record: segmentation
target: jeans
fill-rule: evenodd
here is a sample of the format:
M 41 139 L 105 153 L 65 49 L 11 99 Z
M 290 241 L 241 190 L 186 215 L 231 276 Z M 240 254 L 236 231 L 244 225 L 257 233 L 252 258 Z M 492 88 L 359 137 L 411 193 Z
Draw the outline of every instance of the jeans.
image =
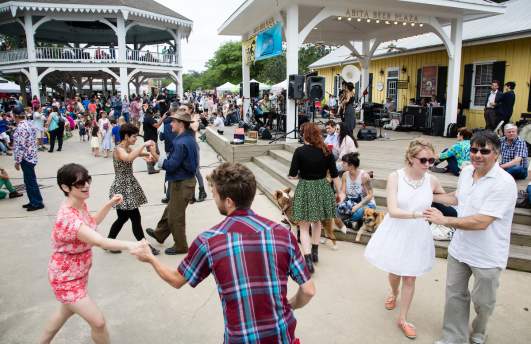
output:
M 33 207 L 38 207 L 43 206 L 43 200 L 39 188 L 36 177 L 34 167 L 35 169 L 35 164 L 22 160 L 20 165 L 22 169 L 24 182 L 26 188 L 26 192 L 28 196 L 30 205 Z
M 365 207 L 361 207 L 354 212 L 352 212 L 352 208 L 361 201 L 361 197 L 347 197 L 347 198 L 337 206 L 336 214 L 340 218 L 347 221 L 356 222 L 362 219 L 363 217 Z M 366 207 L 370 208 L 375 209 L 376 207 L 374 203 L 369 203 Z
M 512 166 L 506 169 L 507 172 L 512 175 L 515 180 L 527 179 L 528 171 L 523 166 L 519 165 L 520 166 Z
M 130 119 L 129 114 L 128 112 L 125 112 L 121 115 L 123 116 L 126 123 L 129 123 Z

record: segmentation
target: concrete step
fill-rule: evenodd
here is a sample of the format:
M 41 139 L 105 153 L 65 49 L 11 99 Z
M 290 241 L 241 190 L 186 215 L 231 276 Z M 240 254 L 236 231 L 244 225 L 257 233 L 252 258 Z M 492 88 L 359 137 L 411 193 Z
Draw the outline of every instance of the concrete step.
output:
M 268 155 L 264 156 L 254 157 L 252 161 L 262 168 L 279 181 L 285 185 L 291 187 L 293 191 L 296 187 L 298 180 L 288 179 L 289 168 L 286 164 Z
M 257 182 L 257 186 L 259 190 L 263 192 L 266 197 L 267 197 L 276 205 L 276 201 L 273 196 L 273 193 L 277 190 L 285 188 L 286 186 L 275 178 L 270 175 L 270 174 L 255 163 L 251 161 L 252 162 L 246 162 L 243 164 L 252 171 L 255 176 Z

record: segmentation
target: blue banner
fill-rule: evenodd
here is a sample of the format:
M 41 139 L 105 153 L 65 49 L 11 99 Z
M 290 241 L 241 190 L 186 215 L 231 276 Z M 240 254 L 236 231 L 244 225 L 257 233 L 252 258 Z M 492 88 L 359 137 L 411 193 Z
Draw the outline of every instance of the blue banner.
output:
M 277 56 L 282 54 L 282 27 L 280 23 L 276 23 L 275 25 L 268 29 L 258 34 L 256 38 L 255 61 L 263 60 L 269 58 Z

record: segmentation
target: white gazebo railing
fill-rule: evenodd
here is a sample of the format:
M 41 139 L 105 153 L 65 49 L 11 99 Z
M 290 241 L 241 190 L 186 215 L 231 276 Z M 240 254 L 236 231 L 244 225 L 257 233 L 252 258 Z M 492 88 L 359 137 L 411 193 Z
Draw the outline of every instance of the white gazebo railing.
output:
M 18 50 L 2 51 L 0 53 L 0 63 L 6 63 L 19 61 L 28 59 L 27 53 L 27 49 L 16 49 Z
M 98 63 L 118 62 L 119 52 L 117 48 L 98 48 L 94 47 L 90 48 L 54 47 L 37 47 L 35 50 L 35 56 L 37 61 L 83 62 Z M 134 50 L 128 49 L 126 53 L 126 58 L 127 62 L 132 63 L 156 65 L 177 65 L 176 54 L 165 54 L 154 52 L 147 50 Z M 28 60 L 28 54 L 27 49 L 16 49 L 18 50 L 4 51 L 0 52 L 0 65 L 19 62 Z

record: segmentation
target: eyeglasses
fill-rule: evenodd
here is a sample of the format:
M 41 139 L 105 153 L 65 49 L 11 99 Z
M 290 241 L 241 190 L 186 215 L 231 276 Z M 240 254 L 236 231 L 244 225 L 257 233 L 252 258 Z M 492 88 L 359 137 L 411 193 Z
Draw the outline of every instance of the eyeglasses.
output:
M 492 150 L 490 149 L 484 148 L 478 149 L 480 148 L 471 147 L 470 149 L 470 153 L 474 154 L 481 153 L 481 155 L 488 155 L 492 153 Z
M 78 189 L 79 189 L 83 188 L 86 184 L 87 183 L 90 185 L 92 181 L 92 177 L 90 176 L 89 176 L 85 178 L 80 180 L 75 181 L 72 185 L 74 187 Z
M 435 159 L 433 158 L 419 158 L 415 157 L 420 163 L 424 165 L 424 164 L 429 163 L 429 165 L 433 165 L 435 161 Z

